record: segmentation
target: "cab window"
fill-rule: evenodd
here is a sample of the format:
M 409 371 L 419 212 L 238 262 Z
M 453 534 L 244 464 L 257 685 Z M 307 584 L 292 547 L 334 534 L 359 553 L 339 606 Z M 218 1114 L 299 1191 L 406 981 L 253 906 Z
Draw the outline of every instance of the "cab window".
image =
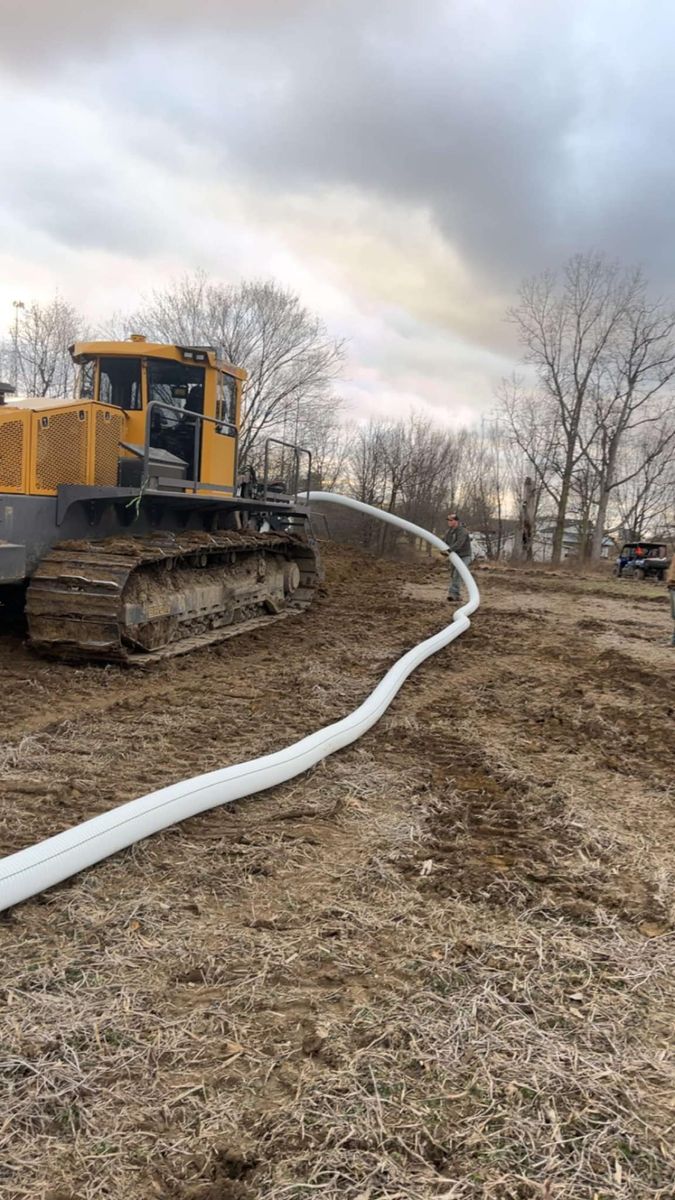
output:
M 236 379 L 219 371 L 218 381 L 216 419 L 225 423 L 216 427 L 216 433 L 232 436 L 233 430 L 229 427 L 235 423 L 236 415 Z
M 82 362 L 79 367 L 79 371 L 78 398 L 84 400 L 93 400 L 95 397 L 96 375 L 96 359 L 90 359 Z
M 204 391 L 205 369 L 165 360 L 149 360 L 148 365 L 148 398 L 150 402 L 157 401 L 180 411 L 203 414 L 204 410 Z M 174 419 L 171 413 L 164 409 L 158 409 L 162 424 L 170 424 L 180 420 L 179 412 Z
M 99 401 L 116 406 L 128 411 L 136 411 L 142 409 L 141 388 L 141 366 L 140 359 L 118 357 L 100 358 Z

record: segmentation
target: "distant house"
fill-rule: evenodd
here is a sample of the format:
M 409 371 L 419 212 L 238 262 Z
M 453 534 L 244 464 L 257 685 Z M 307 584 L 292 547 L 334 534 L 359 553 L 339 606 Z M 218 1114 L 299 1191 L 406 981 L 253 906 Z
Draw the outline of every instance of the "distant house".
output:
M 552 557 L 552 549 L 555 531 L 555 523 L 551 521 L 542 524 L 536 531 L 533 541 L 533 560 L 540 562 L 550 562 Z M 495 549 L 500 541 L 496 528 L 488 531 L 469 528 L 474 558 L 488 558 L 495 557 Z M 502 522 L 500 552 L 498 556 L 502 559 L 511 559 L 516 541 L 520 537 L 520 528 L 518 520 L 506 519 Z M 577 522 L 570 521 L 566 523 L 563 539 L 562 559 L 579 557 L 580 530 Z M 601 546 L 601 557 L 606 560 L 616 552 L 616 543 L 609 535 L 605 535 Z
M 469 519 L 467 526 L 471 539 L 474 558 L 493 558 L 508 559 L 512 556 L 515 539 L 518 535 L 520 524 L 517 519 L 509 518 L 502 518 L 499 527 L 477 529 Z
M 551 560 L 553 543 L 555 532 L 555 523 L 549 522 L 537 528 L 533 541 L 533 556 L 536 561 L 547 562 Z M 563 537 L 562 554 L 563 559 L 579 556 L 582 534 L 578 522 L 570 521 L 565 524 Z M 601 557 L 606 560 L 616 550 L 616 542 L 606 533 L 601 544 Z
M 479 531 L 469 528 L 473 556 L 478 559 L 495 557 L 495 547 L 499 544 L 498 530 Z M 510 531 L 502 531 L 499 559 L 509 559 L 512 555 L 514 544 L 514 533 Z

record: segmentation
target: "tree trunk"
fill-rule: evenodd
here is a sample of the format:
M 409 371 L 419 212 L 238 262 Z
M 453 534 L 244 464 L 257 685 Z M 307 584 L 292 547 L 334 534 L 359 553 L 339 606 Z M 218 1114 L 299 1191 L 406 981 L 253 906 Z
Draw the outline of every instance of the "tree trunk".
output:
M 552 564 L 559 565 L 561 561 L 565 528 L 565 523 L 571 487 L 571 465 L 568 473 L 566 469 L 562 482 L 553 540 L 551 560 Z
M 521 518 L 521 555 L 524 560 L 529 562 L 533 561 L 533 546 L 536 502 L 536 488 L 532 478 L 528 476 L 524 482 L 524 488 Z
M 602 544 L 610 495 L 615 474 L 617 451 L 618 447 L 614 442 L 610 447 L 604 477 L 601 481 L 599 499 L 591 548 L 591 559 L 596 560 L 602 558 Z
M 600 495 L 596 515 L 596 521 L 593 533 L 590 554 L 591 561 L 601 559 L 602 555 L 602 542 L 603 542 L 607 510 L 609 501 L 610 491 L 606 486 L 603 486 Z
M 591 551 L 591 539 L 590 535 L 591 521 L 589 509 L 586 507 L 583 511 L 582 515 L 577 525 L 578 540 L 577 544 L 578 548 L 578 557 L 580 562 L 585 562 L 589 559 Z

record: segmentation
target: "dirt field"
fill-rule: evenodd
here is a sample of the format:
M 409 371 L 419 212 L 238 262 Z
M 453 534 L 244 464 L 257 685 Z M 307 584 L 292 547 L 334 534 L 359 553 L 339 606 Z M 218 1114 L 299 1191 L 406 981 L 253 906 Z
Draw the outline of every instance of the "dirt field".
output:
M 653 585 L 500 568 L 478 573 L 484 599 L 471 631 L 416 671 L 380 724 L 351 748 L 279 791 L 192 819 L 0 917 L 0 1079 L 0 1194 L 4 1200 L 305 1200 L 422 1200 L 478 1197 L 594 1200 L 673 1196 L 675 1079 L 669 1054 L 675 1013 L 674 958 L 675 657 L 665 591 Z M 76 669 L 37 662 L 11 635 L 0 638 L 3 697 L 0 851 L 8 852 L 165 783 L 282 746 L 353 709 L 397 655 L 448 620 L 442 566 L 378 564 L 335 549 L 328 558 L 330 590 L 308 615 L 144 675 L 113 668 Z

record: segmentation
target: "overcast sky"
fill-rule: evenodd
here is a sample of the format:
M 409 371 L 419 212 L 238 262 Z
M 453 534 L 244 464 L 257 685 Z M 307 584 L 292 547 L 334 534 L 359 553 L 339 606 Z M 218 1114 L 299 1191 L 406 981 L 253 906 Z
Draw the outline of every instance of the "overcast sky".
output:
M 203 268 L 221 280 L 272 276 L 291 287 L 350 345 L 344 392 L 357 413 L 380 415 L 422 408 L 458 424 L 489 410 L 496 381 L 512 369 L 517 348 L 503 314 L 523 276 L 559 263 L 576 250 L 599 249 L 628 263 L 642 262 L 658 290 L 675 293 L 675 138 L 675 6 L 665 0 L 312 0 L 71 0 L 35 0 L 0 7 L 0 320 L 9 327 L 14 299 L 47 299 L 57 289 L 94 320 L 136 306 L 142 294 L 188 269 Z

